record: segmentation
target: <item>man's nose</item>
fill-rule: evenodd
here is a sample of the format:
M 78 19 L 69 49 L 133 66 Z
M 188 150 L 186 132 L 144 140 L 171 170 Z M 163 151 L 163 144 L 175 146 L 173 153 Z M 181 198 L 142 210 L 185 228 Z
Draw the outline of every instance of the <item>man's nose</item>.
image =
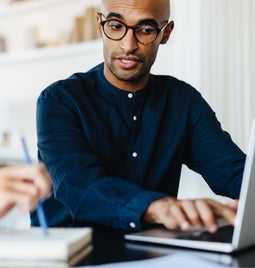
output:
M 138 43 L 135 36 L 134 31 L 133 29 L 128 29 L 127 33 L 126 34 L 123 38 L 122 40 L 121 38 L 121 48 L 126 52 L 131 52 L 135 51 L 138 47 Z

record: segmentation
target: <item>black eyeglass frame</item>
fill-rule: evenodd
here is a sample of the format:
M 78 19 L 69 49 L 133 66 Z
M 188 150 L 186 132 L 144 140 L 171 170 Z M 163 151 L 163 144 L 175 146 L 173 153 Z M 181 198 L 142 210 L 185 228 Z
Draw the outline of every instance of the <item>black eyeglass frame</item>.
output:
M 155 29 L 157 33 L 154 40 L 150 42 L 146 43 L 141 42 L 137 37 L 136 34 L 136 29 L 142 25 L 144 24 L 139 24 L 135 26 L 129 26 L 124 23 L 121 21 L 117 19 L 107 19 L 103 21 L 102 18 L 102 16 L 105 16 L 101 13 L 98 13 L 98 14 L 100 17 L 100 23 L 103 29 L 105 36 L 111 40 L 118 41 L 124 38 L 126 35 L 129 29 L 132 29 L 133 31 L 134 36 L 137 42 L 138 42 L 144 45 L 150 44 L 154 42 L 157 38 L 158 36 L 167 25 L 168 25 L 169 21 L 170 20 L 165 21 L 163 25 L 160 27 L 155 26 L 150 24 L 147 25 L 149 25 Z M 122 37 L 118 38 L 113 38 L 106 34 L 105 32 L 104 25 L 110 21 L 116 21 L 122 24 L 125 28 L 125 32 Z

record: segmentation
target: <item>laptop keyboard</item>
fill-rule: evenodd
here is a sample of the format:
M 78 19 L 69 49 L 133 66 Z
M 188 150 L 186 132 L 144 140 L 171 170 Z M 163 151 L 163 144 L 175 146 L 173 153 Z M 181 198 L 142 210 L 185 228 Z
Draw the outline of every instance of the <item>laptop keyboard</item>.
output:
M 220 227 L 216 233 L 211 233 L 207 231 L 195 231 L 191 233 L 189 232 L 182 234 L 177 237 L 179 239 L 191 240 L 202 241 L 218 242 L 227 243 L 231 243 L 233 235 L 234 227 L 230 225 L 228 225 L 226 226 Z

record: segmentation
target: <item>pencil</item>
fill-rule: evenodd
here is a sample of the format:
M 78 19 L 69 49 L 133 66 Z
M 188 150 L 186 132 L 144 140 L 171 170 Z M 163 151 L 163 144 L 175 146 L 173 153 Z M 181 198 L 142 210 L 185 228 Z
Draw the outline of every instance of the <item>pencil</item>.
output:
M 46 236 L 48 235 L 48 228 L 44 211 L 43 206 L 41 201 L 39 200 L 38 202 L 36 212 L 37 210 L 37 215 L 39 222 L 40 225 L 42 229 L 43 235 Z M 26 141 L 24 137 L 21 137 L 21 141 L 24 153 L 25 160 L 26 164 L 28 164 L 32 163 L 31 158 L 30 158 L 27 146 Z

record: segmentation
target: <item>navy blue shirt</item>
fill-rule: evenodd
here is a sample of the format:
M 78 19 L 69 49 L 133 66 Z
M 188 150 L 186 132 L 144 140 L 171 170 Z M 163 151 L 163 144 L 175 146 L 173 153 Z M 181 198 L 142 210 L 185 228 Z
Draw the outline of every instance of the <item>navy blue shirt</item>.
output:
M 51 85 L 42 92 L 37 102 L 37 124 L 39 159 L 46 164 L 54 183 L 52 196 L 44 202 L 49 226 L 83 226 L 87 224 L 100 224 L 126 230 L 142 229 L 141 217 L 150 203 L 164 196 L 177 197 L 181 170 L 183 164 L 201 174 L 215 193 L 238 199 L 245 159 L 245 155 L 233 142 L 227 132 L 223 131 L 213 111 L 202 97 L 200 93 L 186 83 L 169 76 L 151 75 L 146 87 L 134 93 L 121 90 L 110 84 L 103 75 L 103 63 L 86 73 L 78 73 Z M 35 214 L 31 214 L 32 225 L 39 225 Z

